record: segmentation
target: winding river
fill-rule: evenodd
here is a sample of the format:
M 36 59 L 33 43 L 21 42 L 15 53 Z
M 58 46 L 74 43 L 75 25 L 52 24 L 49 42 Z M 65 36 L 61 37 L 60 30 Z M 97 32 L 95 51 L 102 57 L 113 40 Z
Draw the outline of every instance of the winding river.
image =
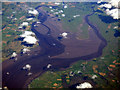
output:
M 102 55 L 102 51 L 103 49 L 107 44 L 106 40 L 105 40 L 99 32 L 99 31 L 89 20 L 89 16 L 93 15 L 94 14 L 94 10 L 92 13 L 93 14 L 86 15 L 85 18 L 86 23 L 89 25 L 101 41 L 102 41 L 100 46 L 98 50 L 98 52 L 90 54 L 90 55 L 74 58 L 67 58 L 69 59 L 61 58 L 50 58 L 47 56 L 55 56 L 60 54 L 64 52 L 65 46 L 60 42 L 52 37 L 51 33 L 51 29 L 46 25 L 44 23 L 47 19 L 48 16 L 47 13 L 43 15 L 40 11 L 38 19 L 40 20 L 41 24 L 41 25 L 45 26 L 48 31 L 48 33 L 43 35 L 44 34 L 39 33 L 34 27 L 34 26 L 36 23 L 35 21 L 32 25 L 32 29 L 31 29 L 35 34 L 39 40 L 39 42 L 38 42 L 41 48 L 41 52 L 36 55 L 29 55 L 31 56 L 24 55 L 21 57 L 17 59 L 19 60 L 15 62 L 12 60 L 7 60 L 3 62 L 3 76 L 2 83 L 3 81 L 3 86 L 7 86 L 9 88 L 23 88 L 27 87 L 30 82 L 35 78 L 39 76 L 48 70 L 46 67 L 48 64 L 52 64 L 52 68 L 51 66 L 50 70 L 54 70 L 60 70 L 62 68 L 66 68 L 70 66 L 70 64 L 75 62 L 79 60 L 88 60 L 93 58 L 98 57 Z M 22 67 L 26 65 L 26 64 L 30 64 L 32 67 L 30 71 L 21 70 Z M 30 76 L 26 75 L 29 73 L 27 72 L 31 72 L 34 73 Z M 56 46 L 52 46 L 53 42 L 56 43 Z M 10 72 L 9 76 L 8 74 L 7 76 L 6 72 Z M 37 9 L 43 6 L 39 6 L 35 9 Z

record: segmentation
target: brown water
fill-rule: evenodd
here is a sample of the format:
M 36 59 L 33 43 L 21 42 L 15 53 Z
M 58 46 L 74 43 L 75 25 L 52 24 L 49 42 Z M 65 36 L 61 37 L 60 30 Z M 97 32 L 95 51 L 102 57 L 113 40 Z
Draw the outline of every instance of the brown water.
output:
M 36 53 L 35 51 L 29 56 L 25 54 L 26 55 L 20 56 L 18 57 L 18 61 L 14 62 L 14 60 L 7 60 L 3 62 L 3 79 L 2 77 L 3 86 L 7 86 L 9 88 L 23 88 L 27 87 L 28 84 L 35 78 L 39 76 L 48 70 L 57 71 L 55 70 L 60 70 L 61 68 L 65 68 L 69 67 L 69 65 L 79 60 L 87 60 L 98 57 L 102 55 L 102 51 L 103 49 L 106 45 L 106 41 L 100 34 L 98 30 L 95 26 L 90 23 L 88 17 L 94 13 L 85 16 L 85 20 L 90 26 L 101 41 L 101 42 L 98 49 L 97 48 L 97 52 L 92 52 L 91 50 L 91 54 L 85 55 L 84 57 L 84 55 L 80 57 L 72 58 L 50 58 L 47 56 L 55 56 L 64 53 L 65 48 L 66 46 L 62 44 L 59 40 L 55 39 L 50 33 L 51 28 L 45 25 L 44 23 L 47 19 L 47 14 L 41 11 L 40 14 L 41 12 L 43 16 L 39 17 L 41 21 L 43 18 L 42 27 L 44 26 L 44 29 L 46 26 L 46 31 L 48 28 L 49 33 L 43 33 L 37 32 L 39 31 L 35 29 L 34 26 L 36 23 L 36 22 L 32 24 L 32 30 L 36 35 L 39 40 L 40 52 L 39 51 L 36 56 L 35 53 Z M 26 64 L 30 64 L 32 67 L 30 71 L 29 72 L 30 72 L 34 73 L 30 76 L 28 76 L 27 77 L 28 71 L 22 70 L 22 67 L 26 65 Z M 46 68 L 48 64 L 50 64 L 53 66 L 49 69 Z M 8 74 L 7 76 L 6 72 L 10 72 L 9 76 Z M 57 45 L 53 46 L 53 44 L 54 43 Z

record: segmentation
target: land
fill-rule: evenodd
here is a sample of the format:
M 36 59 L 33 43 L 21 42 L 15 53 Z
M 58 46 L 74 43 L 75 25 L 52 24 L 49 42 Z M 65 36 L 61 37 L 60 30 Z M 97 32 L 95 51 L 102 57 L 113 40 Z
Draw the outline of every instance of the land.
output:
M 119 84 L 120 84 L 119 80 L 120 80 L 119 76 L 118 76 L 120 71 L 119 70 L 119 64 L 120 66 L 119 57 L 119 46 L 118 48 L 119 42 L 119 38 L 114 37 L 114 32 L 115 34 L 113 27 L 118 24 L 116 23 L 106 23 L 102 22 L 100 18 L 97 16 L 102 13 L 97 12 L 99 13 L 97 13 L 90 17 L 91 22 L 100 29 L 100 32 L 102 35 L 107 41 L 107 46 L 104 48 L 102 56 L 98 58 L 94 58 L 94 59 L 88 61 L 82 60 L 79 61 L 71 65 L 67 70 L 57 71 L 49 71 L 45 73 L 38 78 L 37 78 L 34 80 L 32 82 L 29 86 L 29 88 L 65 88 L 63 81 L 65 80 L 61 78 L 63 77 L 61 76 L 66 75 L 66 81 L 68 85 L 67 87 L 71 86 L 74 79 L 73 80 L 71 79 L 75 77 L 70 77 L 70 73 L 71 71 L 74 72 L 74 75 L 82 76 L 79 73 L 78 75 L 78 71 L 81 71 L 83 77 L 88 76 L 86 77 L 90 78 L 94 75 L 97 75 L 97 78 L 93 80 L 94 86 L 97 88 L 119 88 Z M 79 79 L 82 77 L 77 77 L 78 81 L 76 80 L 75 84 L 76 83 L 78 83 L 83 80 Z M 109 31 L 107 34 L 106 31 Z M 97 11 L 97 7 L 95 7 L 96 9 Z M 104 14 L 103 12 L 102 14 Z
M 54 70 L 56 71 L 50 70 L 46 72 L 45 72 L 39 77 L 32 81 L 28 88 L 67 88 L 77 83 L 80 83 L 84 81 L 89 81 L 96 88 L 119 88 L 120 81 L 119 74 L 120 63 L 119 58 L 120 51 L 118 46 L 119 42 L 119 36 L 118 38 L 114 37 L 115 30 L 114 32 L 113 27 L 117 25 L 117 22 L 112 23 L 108 23 L 102 22 L 100 18 L 98 16 L 99 14 L 104 15 L 104 13 L 101 13 L 97 12 L 89 18 L 93 24 L 97 27 L 102 35 L 107 41 L 107 45 L 103 50 L 102 56 L 88 60 L 78 60 L 78 61 L 71 64 L 67 69 L 65 68 L 61 68 L 60 71 Z M 61 17 L 61 21 L 57 21 L 58 17 L 54 19 L 55 21 L 50 22 L 51 19 L 47 20 L 49 21 L 44 23 L 50 27 L 53 27 L 50 25 L 54 24 L 59 27 L 60 31 L 56 31 L 55 27 L 53 29 L 52 35 L 55 39 L 57 37 L 56 33 L 69 32 L 70 34 L 70 39 L 68 41 L 67 39 L 62 41 L 62 45 L 63 43 L 67 47 L 64 53 L 55 57 L 51 57 L 54 58 L 58 57 L 58 58 L 62 57 L 66 58 L 75 56 L 75 57 L 79 56 L 79 50 L 84 51 L 81 47 L 77 48 L 75 43 L 79 42 L 81 42 L 77 44 L 77 47 L 83 43 L 80 43 L 85 41 L 88 43 L 84 44 L 86 43 L 82 44 L 86 46 L 87 47 L 92 46 L 88 51 L 92 50 L 93 52 L 93 44 L 96 46 L 94 50 L 96 50 L 100 44 L 101 40 L 98 39 L 94 33 L 85 22 L 84 20 L 84 16 L 92 12 L 91 8 L 90 10 L 91 4 L 89 4 L 83 3 L 85 4 L 68 3 L 69 7 L 65 10 L 60 4 L 59 9 L 63 9 L 65 13 L 66 17 Z M 18 29 L 19 24 L 26 20 L 27 13 L 22 9 L 20 9 L 22 5 L 26 4 L 30 7 L 34 7 L 34 8 L 39 5 L 43 5 L 54 6 L 54 3 L 18 3 L 18 5 L 14 3 L 12 4 L 2 3 L 4 4 L 3 11 L 4 16 L 3 19 L 3 26 L 6 25 L 4 30 L 4 27 L 3 30 L 3 60 L 7 60 L 15 50 L 18 53 L 20 53 L 23 46 L 21 45 L 21 41 L 17 41 L 16 39 L 18 38 L 21 33 Z M 12 23 L 12 25 L 7 22 L 10 22 L 11 24 L 12 20 L 10 18 L 10 20 L 6 18 L 8 16 L 13 14 L 9 12 L 14 11 L 11 7 L 15 8 L 15 10 L 21 11 L 19 15 L 16 14 L 16 17 L 20 20 L 13 22 L 18 25 L 16 26 Z M 46 33 L 43 29 L 45 28 L 41 26 L 37 28 L 42 27 L 39 32 L 43 34 L 47 34 Z M 51 12 L 50 12 L 50 8 L 44 8 L 42 9 L 51 13 L 50 15 L 56 16 Z M 73 15 L 77 15 L 75 14 L 80 14 L 80 17 L 73 19 Z M 68 57 L 64 54 L 69 51 L 66 50 L 71 50 L 70 53 L 71 53 Z M 33 50 L 34 50 L 35 46 L 30 48 L 32 49 L 31 55 L 35 54 Z M 84 54 L 87 53 L 88 48 L 86 48 L 86 50 L 80 54 Z M 92 78 L 93 74 L 97 76 L 97 78 L 93 79 Z M 95 5 L 95 9 L 98 10 L 97 5 Z M 24 30 L 30 30 L 30 27 Z M 94 40 L 97 41 L 96 44 L 94 44 Z M 73 74 L 73 76 L 70 75 L 71 71 Z M 23 20 L 19 19 L 19 18 L 23 17 Z M 36 46 L 36 51 L 38 48 L 36 44 Z M 8 65 L 12 62 L 10 61 L 9 61 Z M 9 11 L 8 13 L 7 11 L 9 7 Z M 70 23 L 69 20 L 73 20 Z M 108 33 L 105 33 L 107 29 Z M 27 58 L 27 55 L 23 56 Z M 21 71 L 17 70 L 20 72 L 23 72 Z M 66 75 L 65 79 L 64 75 Z M 20 75 L 24 76 L 23 74 Z M 72 10 L 73 12 L 70 11 Z M 9 15 L 7 14 L 10 13 Z M 24 15 L 25 17 L 22 16 Z M 69 41 L 71 42 L 66 42 Z M 21 62 L 23 61 L 22 59 Z
M 31 31 L 30 28 L 31 30 L 31 25 L 33 21 L 28 21 L 26 20 L 29 15 L 22 7 L 22 4 L 24 3 L 20 3 L 4 2 L 6 3 L 2 3 L 2 11 L 3 11 L 2 15 L 5 15 L 2 18 L 2 61 L 6 60 L 10 58 L 13 52 L 20 53 L 21 51 L 22 48 L 23 50 L 23 45 L 21 45 L 22 41 L 18 40 L 18 39 L 23 32 L 27 30 L 30 31 Z M 20 29 L 18 28 L 22 22 L 26 22 L 24 21 L 31 22 L 31 24 L 24 29 Z M 31 49 L 37 46 L 36 44 L 34 47 L 28 47 Z

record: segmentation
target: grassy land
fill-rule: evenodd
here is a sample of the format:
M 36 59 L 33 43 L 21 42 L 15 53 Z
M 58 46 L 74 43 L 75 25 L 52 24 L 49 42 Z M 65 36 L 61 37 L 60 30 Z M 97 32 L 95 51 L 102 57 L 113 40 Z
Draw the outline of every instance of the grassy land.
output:
M 91 11 L 92 10 L 88 8 L 92 8 L 90 6 L 82 3 L 77 4 L 73 5 L 76 7 L 72 7 L 70 6 L 66 9 L 64 9 L 64 11 L 66 16 L 67 17 L 63 18 L 63 28 L 64 28 L 73 32 L 77 32 L 78 31 L 77 27 L 81 24 L 83 24 L 83 20 L 85 15 L 89 14 Z M 74 15 L 81 15 L 79 17 L 73 18 Z M 71 22 L 68 22 L 68 20 L 71 20 Z M 84 31 L 84 28 L 81 29 Z
M 14 52 L 20 53 L 21 51 L 22 48 L 23 50 L 23 46 L 21 45 L 21 41 L 16 40 L 18 39 L 20 34 L 22 34 L 22 31 L 19 29 L 18 28 L 22 22 L 26 22 L 26 21 L 29 23 L 29 26 L 24 29 L 24 31 L 26 30 L 30 30 L 31 28 L 32 21 L 28 21 L 26 19 L 26 16 L 30 15 L 23 9 L 21 7 L 22 4 L 20 3 L 9 3 L 5 2 L 7 3 L 1 3 L 3 4 L 2 7 L 3 5 L 2 9 L 3 13 L 2 22 L 2 60 L 6 60 L 6 59 L 10 58 L 11 54 Z
M 21 48 L 20 42 L 16 41 L 16 43 L 14 40 L 19 37 L 17 36 L 19 35 L 23 32 L 17 31 L 18 29 L 18 25 L 24 20 L 19 20 L 20 16 L 21 17 L 25 14 L 27 14 L 23 11 L 20 12 L 20 8 L 14 3 L 11 4 L 3 3 L 2 8 L 4 17 L 3 15 L 2 20 L 2 27 L 4 27 L 2 30 L 2 52 L 3 60 L 9 57 L 12 53 L 13 52 L 17 50 L 19 51 Z M 18 20 L 13 20 L 13 17 L 17 18 Z M 12 12 L 19 12 L 19 14 L 15 13 Z
M 41 76 L 32 81 L 32 82 L 29 86 L 29 88 L 59 88 L 63 87 L 62 84 L 61 78 L 63 74 L 67 74 L 65 75 L 69 76 L 70 71 L 73 71 L 76 75 L 78 71 L 81 71 L 83 76 L 87 76 L 86 75 L 91 78 L 92 75 L 97 75 L 97 78 L 93 80 L 96 84 L 95 88 L 96 87 L 105 88 L 118 88 L 120 83 L 118 81 L 120 80 L 118 74 L 119 76 L 119 72 L 118 72 L 120 64 L 119 57 L 118 58 L 119 51 L 117 50 L 119 50 L 118 46 L 119 38 L 115 38 L 114 35 L 115 31 L 114 33 L 113 27 L 118 24 L 116 23 L 111 23 L 111 25 L 103 22 L 98 18 L 98 15 L 94 15 L 90 17 L 91 22 L 99 28 L 102 35 L 107 41 L 108 45 L 104 48 L 103 53 L 101 57 L 95 58 L 89 61 L 81 60 L 77 62 L 72 65 L 67 69 L 64 71 L 59 71 L 53 72 L 49 71 L 45 73 Z M 106 31 L 107 30 L 110 32 L 106 33 Z M 67 79 L 71 80 L 70 78 Z M 109 28 L 108 28 L 109 26 L 111 27 Z M 56 83 L 57 85 L 54 84 Z

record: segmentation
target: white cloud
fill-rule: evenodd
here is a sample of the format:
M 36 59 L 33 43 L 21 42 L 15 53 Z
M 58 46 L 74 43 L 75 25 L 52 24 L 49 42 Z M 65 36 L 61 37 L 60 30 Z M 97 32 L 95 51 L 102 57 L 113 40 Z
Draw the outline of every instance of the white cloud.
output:
M 120 9 L 116 9 L 118 8 L 110 10 L 108 9 L 106 10 L 106 14 L 112 16 L 114 20 L 115 19 L 119 19 L 120 18 L 120 14 L 118 13 L 120 13 Z
M 28 26 L 28 22 L 24 22 L 20 25 L 23 26 Z
M 59 13 L 63 13 L 63 10 L 60 10 Z
M 92 79 L 96 79 L 97 77 L 97 75 L 93 75 L 92 78 Z
M 24 48 L 23 51 L 23 53 L 25 53 L 31 50 L 27 49 L 29 48 Z
M 54 10 L 49 10 L 52 12 L 54 12 Z
M 62 14 L 62 17 L 65 17 L 65 14 Z
M 100 0 L 97 2 L 98 4 L 102 2 L 102 0 Z
M 49 64 L 48 63 L 47 68 L 49 68 L 53 65 Z
M 78 89 L 82 89 L 89 88 L 93 88 L 93 87 L 90 83 L 86 82 L 83 83 L 75 87 Z
M 118 7 L 118 2 L 119 4 L 120 0 L 110 0 L 110 2 L 109 2 L 112 6 L 117 7 Z
M 23 40 L 23 41 L 28 43 L 29 44 L 36 44 L 37 40 L 35 37 L 31 36 L 26 36 Z
M 11 73 L 8 72 L 5 74 L 9 75 Z M 1 88 L 1 90 L 2 90 L 2 89 Z
M 38 40 L 33 36 L 30 35 L 34 35 L 36 34 L 30 31 L 26 31 L 21 35 L 20 36 L 20 37 L 24 37 L 23 41 L 29 44 L 36 44 L 36 43 Z
M 24 37 L 32 35 L 36 35 L 32 32 L 30 31 L 26 31 L 21 35 L 20 36 L 20 37 Z
M 65 38 L 67 38 L 67 35 L 69 35 L 65 32 L 64 31 L 61 35 Z
M 22 29 L 23 27 L 24 26 L 28 26 L 29 23 L 28 22 L 24 22 L 17 28 Z
M 64 8 L 67 8 L 69 6 L 65 5 Z
M 27 64 L 22 68 L 25 69 L 30 70 L 31 69 L 31 65 Z
M 56 5 L 60 5 L 62 3 L 56 2 L 55 3 Z
M 118 29 L 118 26 L 115 26 L 114 29 Z
M 98 7 L 102 7 L 100 8 L 104 7 L 108 8 L 105 10 L 106 14 L 112 16 L 114 20 L 115 19 L 119 19 L 120 17 L 119 12 L 120 14 L 120 9 L 117 7 L 119 7 L 118 2 L 119 4 L 120 0 L 107 0 L 107 2 L 109 4 L 103 4 Z M 106 0 L 99 0 L 97 3 L 105 2 Z M 112 7 L 115 7 L 113 10 Z
M 38 24 L 42 22 L 37 21 L 36 23 Z
M 31 73 L 30 71 L 27 75 L 29 76 L 33 74 Z
M 27 12 L 31 14 L 38 15 L 39 14 L 37 10 L 33 9 L 35 10 L 30 10 Z
M 16 57 L 17 56 L 16 52 L 13 52 L 13 53 L 11 57 Z
M 75 18 L 81 16 L 79 15 L 74 15 L 73 17 Z
M 31 21 L 29 20 L 33 20 L 33 18 L 27 18 L 26 20 Z
M 49 8 L 53 9 L 52 8 L 51 5 Z
M 101 8 L 105 7 L 108 8 L 112 8 L 112 5 L 110 4 L 105 4 L 98 6 Z

